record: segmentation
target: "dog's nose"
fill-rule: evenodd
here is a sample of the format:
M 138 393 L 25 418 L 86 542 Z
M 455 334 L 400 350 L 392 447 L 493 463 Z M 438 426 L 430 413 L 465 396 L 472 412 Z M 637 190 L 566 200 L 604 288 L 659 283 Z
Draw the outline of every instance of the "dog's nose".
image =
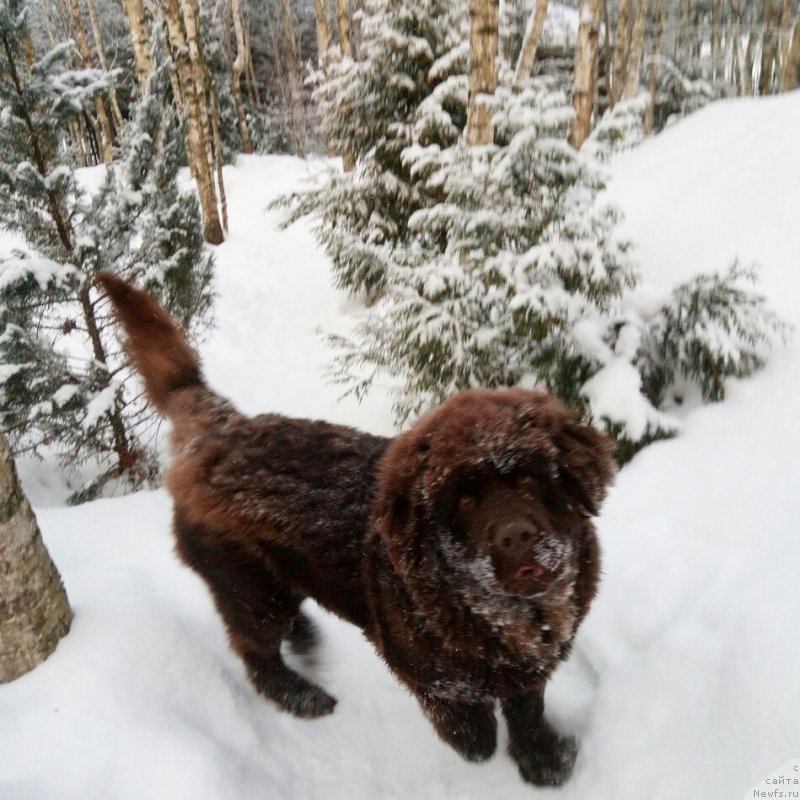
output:
M 535 529 L 529 521 L 523 518 L 514 518 L 497 525 L 494 532 L 494 545 L 506 558 L 513 559 L 531 551 L 535 540 Z

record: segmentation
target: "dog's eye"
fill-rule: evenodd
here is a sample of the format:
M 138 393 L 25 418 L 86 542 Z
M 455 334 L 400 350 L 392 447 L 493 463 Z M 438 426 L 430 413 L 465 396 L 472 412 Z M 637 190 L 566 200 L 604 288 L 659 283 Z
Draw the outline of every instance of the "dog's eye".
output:
M 517 488 L 525 492 L 532 492 L 536 489 L 537 483 L 536 479 L 529 475 L 524 475 L 517 479 L 516 484 Z
M 475 497 L 470 495 L 466 495 L 459 498 L 458 503 L 458 511 L 461 513 L 470 513 L 477 507 L 477 501 Z

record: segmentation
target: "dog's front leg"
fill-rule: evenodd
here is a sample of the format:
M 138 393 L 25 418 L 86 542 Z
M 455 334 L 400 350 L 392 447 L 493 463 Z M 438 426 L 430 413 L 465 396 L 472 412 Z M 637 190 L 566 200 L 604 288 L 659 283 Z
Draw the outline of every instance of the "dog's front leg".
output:
M 502 701 L 502 709 L 507 722 L 509 734 L 509 754 L 517 762 L 521 775 L 525 780 L 538 786 L 561 785 L 569 778 L 577 755 L 577 745 L 574 739 L 557 733 L 544 717 L 544 694 L 542 690 L 521 695 Z
M 494 711 L 494 702 L 469 703 L 442 698 L 421 691 L 417 696 L 424 712 L 442 739 L 450 745 L 466 760 L 476 762 L 488 760 L 495 753 L 497 738 L 497 723 Z

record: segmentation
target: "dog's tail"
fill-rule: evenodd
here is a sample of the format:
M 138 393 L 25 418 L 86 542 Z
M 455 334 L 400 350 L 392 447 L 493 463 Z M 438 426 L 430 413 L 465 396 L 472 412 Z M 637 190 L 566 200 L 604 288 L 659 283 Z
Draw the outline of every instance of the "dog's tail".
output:
M 135 288 L 124 280 L 110 273 L 99 273 L 94 279 L 111 301 L 116 316 L 127 336 L 127 350 L 136 368 L 143 377 L 147 394 L 156 408 L 167 416 L 171 416 L 171 399 L 175 392 L 192 387 L 205 387 L 201 373 L 198 355 L 189 344 L 184 334 L 165 311 L 150 294 Z

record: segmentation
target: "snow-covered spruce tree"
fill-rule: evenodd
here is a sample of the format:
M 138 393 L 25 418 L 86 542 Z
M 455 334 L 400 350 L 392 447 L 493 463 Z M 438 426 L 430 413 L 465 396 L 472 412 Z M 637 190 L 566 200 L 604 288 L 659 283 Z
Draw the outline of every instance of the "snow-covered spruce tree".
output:
M 92 461 L 96 477 L 74 494 L 73 500 L 88 499 L 118 484 L 135 487 L 156 477 L 158 466 L 153 444 L 154 417 L 141 398 L 122 385 L 127 363 L 105 310 L 105 301 L 92 290 L 91 278 L 98 270 L 112 270 L 149 286 L 190 329 L 199 327 L 209 304 L 210 258 L 203 249 L 199 214 L 195 198 L 179 195 L 175 181 L 179 150 L 176 125 L 153 91 L 140 102 L 126 136 L 126 152 L 121 166 L 107 172 L 104 183 L 93 197 L 82 191 L 59 137 L 71 115 L 79 114 L 102 82 L 93 72 L 70 72 L 71 45 L 62 45 L 38 61 L 28 61 L 22 42 L 26 41 L 25 15 L 18 6 L 12 14 L 5 5 L 0 11 L 0 159 L 0 218 L 4 227 L 22 234 L 28 251 L 0 263 L 0 420 L 16 452 L 39 452 L 46 446 L 56 453 L 67 471 Z
M 403 249 L 408 241 L 408 221 L 414 212 L 431 204 L 402 154 L 415 141 L 411 130 L 420 104 L 432 93 L 448 88 L 439 104 L 442 116 L 420 133 L 422 143 L 446 146 L 457 141 L 466 119 L 466 82 L 464 78 L 468 54 L 466 1 L 443 0 L 366 0 L 358 62 L 348 58 L 329 63 L 325 75 L 319 74 L 314 99 L 321 113 L 323 140 L 338 153 L 348 153 L 356 160 L 353 171 L 329 174 L 323 187 L 283 198 L 278 204 L 292 209 L 287 225 L 304 215 L 313 215 L 316 237 L 332 259 L 338 286 L 353 291 L 364 291 L 375 297 L 381 293 L 394 249 Z
M 636 139 L 635 104 L 617 109 L 579 153 L 566 144 L 566 131 L 572 112 L 565 92 L 549 79 L 532 79 L 519 92 L 500 87 L 495 96 L 495 145 L 484 147 L 413 145 L 403 150 L 404 161 L 430 198 L 437 192 L 442 200 L 411 215 L 408 242 L 392 252 L 383 299 L 366 311 L 354 341 L 336 340 L 343 351 L 333 371 L 336 378 L 361 395 L 381 371 L 403 380 L 394 408 L 400 421 L 429 408 L 456 391 L 478 386 L 544 386 L 615 436 L 622 461 L 650 441 L 670 435 L 677 426 L 660 408 L 670 387 L 681 381 L 697 381 L 709 399 L 720 398 L 725 376 L 750 374 L 782 329 L 758 297 L 737 287 L 744 273 L 736 270 L 724 277 L 701 277 L 676 290 L 656 312 L 641 313 L 630 296 L 639 278 L 631 244 L 615 235 L 619 212 L 598 204 L 598 191 L 603 188 L 602 159 L 628 137 Z M 433 94 L 420 105 L 415 131 L 441 114 Z

